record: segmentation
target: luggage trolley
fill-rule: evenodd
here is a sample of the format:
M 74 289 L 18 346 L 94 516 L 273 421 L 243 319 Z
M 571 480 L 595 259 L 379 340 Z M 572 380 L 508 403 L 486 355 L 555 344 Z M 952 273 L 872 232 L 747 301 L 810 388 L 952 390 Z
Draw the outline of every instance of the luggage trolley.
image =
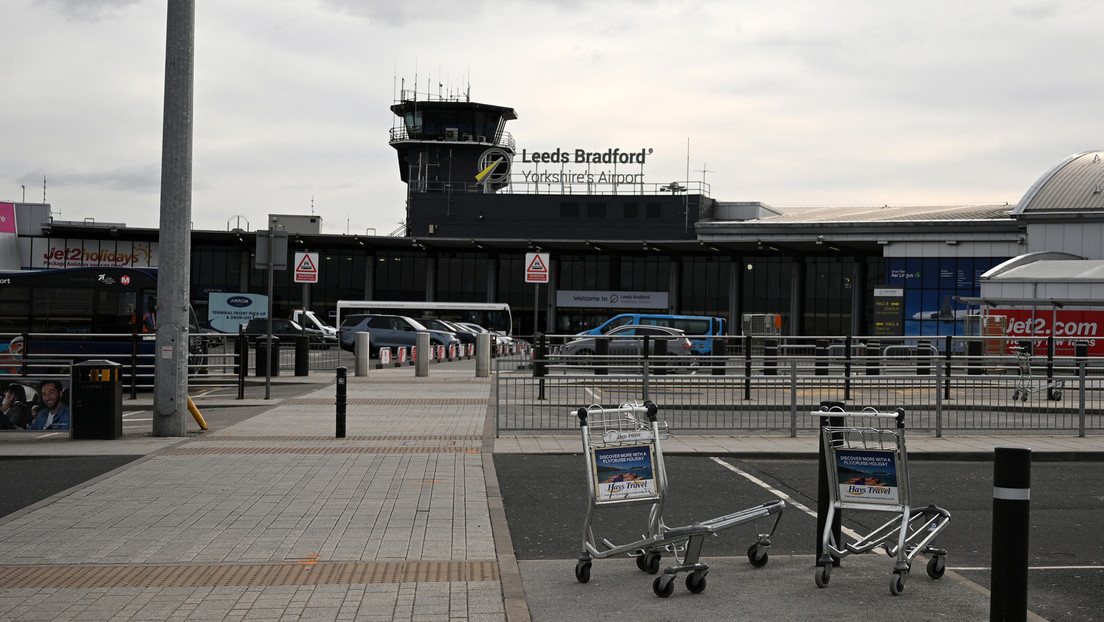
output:
M 931 546 L 932 541 L 949 523 L 950 513 L 934 504 L 921 509 L 912 509 L 905 439 L 904 409 L 899 408 L 893 413 L 880 413 L 871 407 L 859 412 L 846 412 L 835 406 L 810 413 L 819 417 L 831 417 L 836 423 L 851 418 L 874 420 L 892 418 L 896 420 L 895 429 L 886 429 L 880 426 L 824 425 L 821 430 L 821 442 L 825 452 L 826 466 L 823 476 L 827 478 L 830 501 L 820 543 L 820 555 L 815 572 L 815 584 L 821 588 L 827 587 L 834 561 L 854 553 L 865 553 L 880 547 L 891 557 L 895 558 L 890 585 L 890 593 L 897 596 L 904 590 L 906 577 L 916 556 L 920 554 L 931 555 L 926 571 L 932 579 L 940 579 L 945 571 L 946 551 Z M 838 542 L 832 526 L 835 513 L 843 509 L 900 513 L 869 534 L 850 542 Z
M 1031 358 L 1032 354 L 1032 347 L 1031 342 L 1024 342 L 1026 344 L 1014 346 L 1019 370 L 1019 376 L 1016 381 L 1015 388 L 1012 398 L 1013 402 L 1020 400 L 1026 402 L 1031 394 L 1045 390 L 1049 399 L 1055 401 L 1061 401 L 1065 382 L 1061 380 L 1039 383 L 1032 380 Z
M 777 515 L 769 533 L 758 533 L 757 540 L 747 551 L 749 562 L 756 568 L 766 566 L 771 539 L 785 503 L 780 499 L 723 516 L 681 527 L 668 527 L 663 520 L 663 509 L 667 493 L 667 482 L 660 440 L 669 437 L 666 424 L 659 424 L 657 417 L 658 407 L 654 402 L 646 401 L 641 405 L 626 403 L 612 410 L 596 406 L 578 409 L 575 413 L 579 419 L 586 463 L 589 500 L 585 519 L 581 554 L 575 568 L 576 579 L 583 584 L 590 580 L 592 560 L 625 555 L 635 558 L 638 568 L 650 574 L 658 574 L 662 555 L 672 554 L 676 562 L 653 581 L 653 592 L 664 599 L 674 592 L 673 582 L 679 572 L 686 572 L 686 586 L 691 593 L 701 593 L 705 589 L 708 566 L 698 561 L 705 536 L 771 515 Z M 634 505 L 650 505 L 645 534 L 638 540 L 618 545 L 604 538 L 600 549 L 593 535 L 592 520 L 598 507 Z

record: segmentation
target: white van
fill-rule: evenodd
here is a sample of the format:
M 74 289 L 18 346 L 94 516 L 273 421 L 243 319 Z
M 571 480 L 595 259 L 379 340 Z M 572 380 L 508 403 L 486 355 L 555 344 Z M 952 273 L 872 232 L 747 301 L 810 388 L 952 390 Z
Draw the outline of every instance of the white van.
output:
M 327 343 L 336 343 L 337 339 L 337 329 L 324 323 L 313 311 L 302 309 L 294 309 L 291 314 L 291 320 L 302 326 L 309 331 L 320 333 Z

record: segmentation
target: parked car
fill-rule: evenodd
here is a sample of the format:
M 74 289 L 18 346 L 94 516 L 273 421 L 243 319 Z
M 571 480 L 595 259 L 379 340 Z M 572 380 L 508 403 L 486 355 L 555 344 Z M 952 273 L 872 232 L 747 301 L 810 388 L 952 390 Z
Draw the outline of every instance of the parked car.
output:
M 439 346 L 461 345 L 455 333 L 429 329 L 413 319 L 404 316 L 368 314 L 352 314 L 343 319 L 339 332 L 339 342 L 342 349 L 349 351 L 355 351 L 356 332 L 369 332 L 369 356 L 376 356 L 380 348 L 412 347 L 416 345 L 417 332 L 429 332 L 431 346 Z
M 488 333 L 499 343 L 509 345 L 519 341 L 512 337 L 498 332 L 489 330 L 477 324 L 466 322 L 457 322 L 458 325 L 469 329 L 475 332 L 478 337 L 478 333 Z
M 666 341 L 667 349 L 667 356 L 686 357 L 686 364 L 678 363 L 679 367 L 692 365 L 693 344 L 685 335 L 684 331 L 669 327 L 645 325 L 623 325 L 609 331 L 604 336 L 609 342 L 609 356 L 629 356 L 642 357 L 644 336 L 649 335 L 649 354 L 654 354 L 656 350 L 656 342 L 660 340 Z M 558 349 L 558 355 L 577 357 L 574 362 L 585 364 L 595 364 L 593 357 L 597 351 L 596 336 L 588 336 L 567 342 Z M 616 366 L 615 361 L 610 362 Z
M 650 325 L 676 328 L 693 337 L 693 353 L 699 355 L 710 355 L 712 351 L 712 338 L 724 335 L 725 331 L 725 318 L 702 316 L 693 316 L 647 313 L 624 313 L 613 317 L 597 327 L 586 331 L 580 332 L 579 335 L 603 335 L 620 326 L 627 325 Z
M 280 340 L 281 345 L 294 345 L 298 337 L 307 336 L 310 347 L 315 348 L 326 347 L 322 334 L 308 330 L 292 320 L 283 318 L 272 318 L 272 335 Z M 267 332 L 268 318 L 254 318 L 247 323 L 244 332 L 254 342 L 264 339 Z
M 449 332 L 453 332 L 463 344 L 475 344 L 477 337 L 477 333 L 473 330 L 457 323 L 437 318 L 417 318 L 416 321 L 421 324 L 432 330 L 439 330 Z

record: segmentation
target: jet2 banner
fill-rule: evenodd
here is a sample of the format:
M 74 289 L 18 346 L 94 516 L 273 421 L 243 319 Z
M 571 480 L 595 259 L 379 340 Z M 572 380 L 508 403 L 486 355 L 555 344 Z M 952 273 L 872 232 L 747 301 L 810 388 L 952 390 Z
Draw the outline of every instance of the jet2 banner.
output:
M 1049 309 L 1037 309 L 1033 311 L 1029 309 L 995 309 L 989 314 L 1006 316 L 1008 320 L 1008 336 L 1014 338 L 1036 338 L 1035 354 L 1045 354 L 1046 350 L 1045 338 L 1054 335 L 1056 355 L 1072 355 L 1076 343 L 1083 342 L 1088 344 L 1089 354 L 1095 356 L 1104 355 L 1104 340 L 1099 338 L 1104 327 L 1104 311 L 1080 310 L 1059 310 L 1055 313 Z

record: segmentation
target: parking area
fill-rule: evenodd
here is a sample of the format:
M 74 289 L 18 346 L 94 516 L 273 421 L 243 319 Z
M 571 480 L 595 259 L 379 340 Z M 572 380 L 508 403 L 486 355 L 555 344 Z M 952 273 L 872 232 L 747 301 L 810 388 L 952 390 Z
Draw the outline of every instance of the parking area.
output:
M 740 460 L 706 457 L 668 456 L 669 496 L 664 514 L 668 525 L 678 526 L 722 515 L 772 499 L 772 489 L 785 495 L 787 506 L 775 537 L 766 568 L 752 569 L 744 555 L 755 534 L 751 526 L 739 527 L 706 541 L 701 560 L 712 566 L 709 590 L 696 596 L 679 587 L 671 600 L 699 599 L 694 607 L 753 607 L 759 619 L 790 619 L 795 599 L 816 606 L 831 606 L 834 619 L 870 619 L 871 606 L 857 608 L 866 614 L 851 618 L 843 598 L 879 603 L 887 613 L 902 606 L 915 619 L 975 619 L 979 589 L 987 589 L 990 579 L 993 473 L 992 462 L 912 461 L 912 495 L 917 505 L 935 503 L 951 511 L 952 521 L 936 543 L 947 550 L 948 573 L 941 582 L 931 581 L 920 567 L 912 571 L 902 596 L 890 596 L 888 587 L 893 561 L 880 553 L 846 558 L 825 590 L 814 586 L 815 522 L 817 465 L 813 460 Z M 543 594 L 563 601 L 548 611 L 563 614 L 567 606 L 602 608 L 590 598 L 607 598 L 610 579 L 617 581 L 623 613 L 654 617 L 657 607 L 679 607 L 653 597 L 650 576 L 642 574 L 630 560 L 595 560 L 590 584 L 578 584 L 572 573 L 580 549 L 587 499 L 585 472 L 582 455 L 497 455 L 495 461 L 516 555 L 521 566 L 532 611 L 543 610 L 533 603 Z M 1038 462 L 1032 465 L 1029 606 L 1031 611 L 1049 620 L 1098 621 L 1104 602 L 1099 586 L 1104 582 L 1104 541 L 1098 535 L 1104 524 L 1104 462 Z M 638 539 L 646 523 L 646 506 L 600 509 L 594 535 L 620 543 Z M 844 512 L 844 525 L 865 534 L 886 520 L 884 513 Z M 1026 543 L 1008 542 L 999 546 L 1022 546 Z

